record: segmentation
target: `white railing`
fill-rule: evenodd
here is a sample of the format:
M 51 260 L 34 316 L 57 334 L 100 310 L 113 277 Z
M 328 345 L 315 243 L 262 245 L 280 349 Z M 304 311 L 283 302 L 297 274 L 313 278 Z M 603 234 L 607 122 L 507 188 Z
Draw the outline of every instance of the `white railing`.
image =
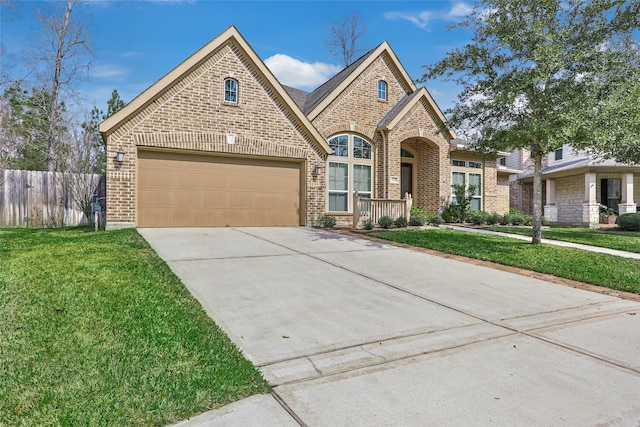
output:
M 410 218 L 410 212 L 412 204 L 412 198 L 410 194 L 406 193 L 404 199 L 382 199 L 362 198 L 355 191 L 353 203 L 353 228 L 359 228 L 365 221 L 370 220 L 375 224 L 382 216 L 387 216 L 394 220 L 400 217 L 405 217 L 408 221 Z

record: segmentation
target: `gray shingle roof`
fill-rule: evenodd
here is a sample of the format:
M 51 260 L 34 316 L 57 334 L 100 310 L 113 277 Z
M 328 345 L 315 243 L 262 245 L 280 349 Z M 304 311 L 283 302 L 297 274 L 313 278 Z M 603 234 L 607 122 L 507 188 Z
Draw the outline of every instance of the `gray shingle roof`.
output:
M 306 116 L 329 95 L 337 87 L 355 71 L 361 63 L 367 59 L 375 49 L 372 49 L 326 82 L 317 88 L 306 97 L 305 104 L 302 110 Z
M 295 103 L 299 106 L 303 111 L 306 100 L 309 95 L 309 93 L 305 91 L 295 88 L 288 86 L 282 85 L 285 90 L 291 97 Z
M 386 127 L 409 102 L 419 93 L 420 89 L 418 89 L 412 93 L 405 95 L 382 119 L 378 124 L 378 127 Z

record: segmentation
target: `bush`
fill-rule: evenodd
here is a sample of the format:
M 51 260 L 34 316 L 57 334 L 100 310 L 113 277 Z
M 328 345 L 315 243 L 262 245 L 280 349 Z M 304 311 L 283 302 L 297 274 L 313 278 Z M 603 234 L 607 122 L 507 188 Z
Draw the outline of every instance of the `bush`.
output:
M 426 220 L 428 224 L 437 227 L 441 224 L 442 224 L 443 220 L 440 216 L 436 214 L 432 214 L 427 216 Z
M 489 225 L 494 225 L 500 223 L 500 222 L 502 219 L 503 215 L 501 215 L 495 212 L 492 212 L 492 213 L 488 215 L 486 219 L 486 223 Z
M 513 208 L 509 208 L 509 214 L 512 215 L 523 215 L 525 214 L 521 211 L 517 209 Z
M 316 222 L 315 227 L 320 228 L 330 228 L 335 226 L 337 222 L 336 218 L 333 216 L 328 214 L 324 214 L 319 216 Z
M 412 213 L 409 221 L 409 225 L 414 226 L 422 226 L 426 223 L 427 219 L 427 218 L 426 214 L 422 215 L 420 214 L 416 214 Z
M 412 206 L 410 212 L 412 218 L 415 215 L 423 216 L 424 218 L 428 214 L 425 208 L 420 207 L 416 206 Z
M 393 224 L 393 220 L 388 216 L 384 216 L 380 218 L 379 217 L 378 223 L 381 227 L 385 229 L 389 229 Z
M 472 223 L 475 225 L 481 225 L 485 223 L 488 215 L 486 212 L 482 211 L 472 211 L 468 213 L 467 217 L 467 221 Z
M 523 215 L 523 225 L 528 226 L 532 226 L 533 224 L 533 217 L 530 215 Z
M 617 218 L 616 223 L 620 229 L 627 231 L 640 231 L 640 213 L 630 213 L 626 214 L 622 214 Z
M 541 220 L 541 225 L 544 226 L 550 226 L 550 224 L 549 220 L 544 217 L 542 217 Z
M 508 214 L 503 214 L 505 215 L 501 215 L 499 219 L 499 224 L 502 225 L 509 225 L 510 223 L 510 215 Z
M 408 225 L 408 221 L 405 216 L 401 216 L 394 221 L 394 224 L 399 228 L 406 228 Z
M 525 221 L 524 215 L 522 214 L 509 214 L 509 223 L 512 225 L 516 226 L 523 225 Z
M 366 230 L 371 230 L 374 228 L 374 224 L 372 220 L 370 219 L 368 219 L 364 221 L 363 225 Z
M 445 207 L 444 207 L 442 215 L 442 220 L 447 223 L 451 223 L 453 220 L 453 215 L 451 211 L 451 207 L 449 205 Z

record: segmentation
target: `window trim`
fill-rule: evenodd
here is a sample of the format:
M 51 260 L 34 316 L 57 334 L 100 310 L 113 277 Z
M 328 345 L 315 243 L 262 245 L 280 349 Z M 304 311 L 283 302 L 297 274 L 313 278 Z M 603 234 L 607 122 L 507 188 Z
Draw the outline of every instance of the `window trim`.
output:
M 239 84 L 238 80 L 232 77 L 226 77 L 223 82 L 223 100 L 225 103 L 237 105 L 238 104 L 239 96 Z M 232 82 L 236 85 L 234 89 L 227 89 L 227 82 Z M 235 100 L 227 99 L 227 94 L 235 94 Z
M 340 133 L 333 136 L 327 140 L 331 147 L 330 141 L 340 137 L 347 136 L 347 156 L 338 156 L 330 154 L 327 159 L 327 165 L 330 170 L 332 164 L 347 164 L 347 190 L 330 190 L 329 171 L 327 174 L 326 207 L 327 211 L 336 214 L 351 214 L 353 211 L 353 195 L 355 191 L 355 165 L 368 167 L 370 172 L 369 183 L 369 192 L 363 192 L 360 189 L 360 194 L 369 194 L 373 197 L 375 186 L 375 167 L 374 158 L 375 156 L 373 143 L 361 135 L 354 133 Z M 329 209 L 330 203 L 330 193 L 347 193 L 346 211 L 337 211 Z M 355 146 L 356 138 L 369 145 L 370 158 L 360 158 L 355 156 Z M 363 154 L 367 151 L 363 149 L 361 151 Z
M 455 203 L 455 196 L 453 192 L 454 178 L 454 174 L 459 174 L 463 175 L 465 188 L 468 190 L 471 180 L 471 175 L 475 175 L 479 176 L 480 184 L 479 194 L 473 196 L 473 200 L 479 200 L 480 210 L 483 210 L 484 206 L 484 163 L 481 161 L 469 160 L 465 161 L 458 159 L 451 159 L 451 174 L 450 199 L 451 203 Z M 454 162 L 465 165 L 464 167 L 454 165 Z M 470 166 L 470 164 L 474 164 L 474 166 Z
M 378 100 L 383 101 L 387 101 L 388 99 L 388 85 L 386 81 L 384 80 L 378 80 L 377 87 L 377 96 Z M 380 97 L 382 93 L 383 97 Z
M 555 150 L 554 158 L 556 162 L 563 159 L 563 149 L 562 147 L 560 148 Z

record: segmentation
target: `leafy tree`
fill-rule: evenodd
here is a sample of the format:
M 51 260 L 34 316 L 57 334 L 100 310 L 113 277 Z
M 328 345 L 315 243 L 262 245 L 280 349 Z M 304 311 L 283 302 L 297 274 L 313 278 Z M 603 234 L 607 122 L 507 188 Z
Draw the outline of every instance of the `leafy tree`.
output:
M 42 88 L 34 88 L 31 95 L 17 85 L 13 85 L 6 90 L 3 96 L 7 103 L 6 118 L 3 122 L 3 143 L 8 159 L 7 163 L 19 169 L 32 170 L 47 170 L 47 137 L 51 131 L 50 120 L 50 115 L 47 107 L 50 103 L 50 95 L 48 91 Z M 62 120 L 58 116 L 55 131 L 56 135 L 62 135 L 65 130 Z M 65 110 L 64 104 L 60 103 L 57 113 L 64 114 Z
M 353 14 L 350 16 L 346 17 L 344 21 L 330 26 L 330 38 L 326 45 L 329 49 L 330 53 L 335 56 L 342 56 L 343 64 L 347 67 L 361 54 L 365 51 L 357 47 L 360 38 L 365 35 L 367 31 L 365 25 L 360 19 L 358 14 Z
M 474 185 L 469 185 L 467 189 L 464 184 L 453 184 L 452 188 L 455 198 L 455 202 L 452 202 L 449 206 L 451 216 L 453 221 L 458 222 L 464 222 L 470 210 L 471 206 L 477 187 Z
M 118 91 L 114 89 L 112 92 L 111 97 L 107 102 L 107 112 L 106 114 L 101 110 L 94 106 L 89 115 L 89 119 L 82 124 L 84 131 L 91 134 L 91 138 L 96 152 L 96 158 L 95 173 L 105 174 L 106 170 L 106 145 L 101 136 L 99 129 L 100 122 L 106 119 L 118 111 L 126 106 L 126 104 L 120 97 Z
M 455 106 L 448 111 L 449 121 L 446 125 L 469 138 L 474 149 L 488 152 L 516 148 L 530 149 L 534 158 L 534 181 L 533 244 L 541 242 L 542 196 L 542 157 L 565 144 L 624 161 L 639 161 L 640 117 L 637 111 L 640 71 L 638 41 L 633 38 L 640 25 L 640 3 L 636 0 L 482 0 L 464 21 L 454 26 L 465 28 L 473 33 L 471 44 L 450 51 L 444 59 L 427 67 L 421 81 L 443 76 L 464 87 Z

